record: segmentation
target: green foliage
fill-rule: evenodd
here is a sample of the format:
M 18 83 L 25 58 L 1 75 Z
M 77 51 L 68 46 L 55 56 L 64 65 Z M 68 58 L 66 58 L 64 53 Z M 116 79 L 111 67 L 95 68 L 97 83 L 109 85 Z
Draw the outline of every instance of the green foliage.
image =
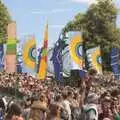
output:
M 68 22 L 68 23 L 63 30 L 64 34 L 65 33 L 69 31 L 80 31 L 82 26 L 81 25 L 81 20 L 83 19 L 84 15 L 80 13 L 75 16 L 73 21 Z
M 7 26 L 8 24 L 11 20 L 10 16 L 6 7 L 2 2 L 1 0 L 0 1 L 0 44 L 1 42 L 4 43 L 6 41 L 7 37 Z
M 63 30 L 65 32 L 73 30 L 82 31 L 83 35 L 83 38 L 85 42 L 85 47 L 86 49 L 100 45 L 101 47 L 103 58 L 104 67 L 105 69 L 110 68 L 110 61 L 109 54 L 112 48 L 115 47 L 120 48 L 120 29 L 116 27 L 116 23 L 117 15 L 118 11 L 115 5 L 113 0 L 98 0 L 98 3 L 96 4 L 92 4 L 88 9 L 85 14 L 77 14 L 79 15 L 75 16 L 75 19 L 67 24 Z

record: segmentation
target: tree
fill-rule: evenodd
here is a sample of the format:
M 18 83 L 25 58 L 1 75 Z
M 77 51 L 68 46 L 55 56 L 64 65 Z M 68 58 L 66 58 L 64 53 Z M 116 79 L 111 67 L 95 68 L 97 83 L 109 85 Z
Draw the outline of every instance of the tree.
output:
M 78 13 L 80 14 L 78 14 L 75 16 L 73 21 L 68 22 L 68 23 L 63 29 L 64 34 L 65 33 L 69 31 L 81 31 L 81 26 L 82 28 L 81 23 L 82 18 L 83 20 L 84 14 Z
M 0 1 L 0 43 L 4 43 L 6 41 L 7 37 L 7 26 L 8 24 L 11 20 L 11 18 L 6 7 L 2 2 L 1 0 Z
M 110 56 L 109 54 L 112 48 L 115 47 L 119 48 L 120 46 L 120 28 L 119 30 L 116 26 L 117 12 L 118 12 L 113 0 L 98 0 L 98 3 L 96 4 L 92 4 L 84 15 L 83 14 L 81 18 L 80 16 L 78 22 L 77 19 L 76 19 L 71 22 L 72 24 L 68 23 L 70 24 L 66 25 L 65 29 L 62 30 L 65 31 L 69 31 L 69 29 L 71 28 L 73 29 L 71 30 L 76 30 L 76 29 L 77 26 L 79 26 L 79 29 L 77 29 L 78 30 L 82 31 L 83 35 L 83 38 L 85 42 L 85 45 L 86 49 L 100 45 L 101 47 L 103 59 L 103 64 L 105 69 L 110 68 Z M 68 26 L 71 26 L 69 28 Z M 79 14 L 77 15 L 79 16 Z M 78 24 L 75 24 L 76 23 Z

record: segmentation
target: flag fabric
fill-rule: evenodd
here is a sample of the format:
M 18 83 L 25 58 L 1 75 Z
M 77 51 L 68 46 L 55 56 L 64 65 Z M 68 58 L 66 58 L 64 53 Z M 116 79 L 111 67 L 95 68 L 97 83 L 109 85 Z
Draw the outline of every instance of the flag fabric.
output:
M 11 73 L 12 72 L 16 72 L 16 23 L 14 22 L 10 22 L 12 23 L 8 24 L 7 32 L 8 36 L 7 44 L 6 53 L 6 72 Z
M 102 74 L 102 60 L 100 47 L 98 46 L 99 47 L 92 48 L 87 50 L 86 52 L 89 65 L 90 68 L 92 68 L 96 69 L 98 73 Z
M 51 59 L 51 60 L 53 63 L 54 68 L 55 78 L 57 80 L 62 80 L 62 70 L 63 66 L 62 57 L 62 46 L 60 45 L 60 41 L 58 41 L 58 45 L 56 42 L 55 48 L 54 46 L 53 53 Z
M 36 73 L 40 72 L 39 71 L 40 63 L 42 52 L 43 48 L 39 48 L 41 49 L 38 49 L 38 58 L 36 64 Z
M 31 73 L 32 74 L 33 73 L 34 74 L 36 70 L 36 42 L 34 37 L 32 37 L 34 36 L 30 37 L 26 40 L 25 41 L 23 45 L 23 49 L 22 53 L 23 59 L 23 72 Z
M 40 56 L 41 57 L 39 61 L 40 62 L 39 65 L 39 69 L 37 75 L 38 79 L 45 80 L 47 73 L 47 56 L 48 42 L 48 22 L 46 25 L 44 39 L 44 44 L 42 48 L 42 52 Z
M 22 51 L 21 47 L 22 47 L 19 42 L 17 45 L 17 67 L 16 65 L 17 69 L 17 73 L 22 73 L 22 68 L 23 62 L 22 55 Z
M 120 55 L 119 51 L 120 52 L 118 48 L 112 48 L 110 56 L 111 56 L 111 64 L 112 70 L 114 74 L 115 78 L 117 78 L 118 80 L 120 72 L 119 67 L 119 63 Z
M 50 60 L 52 61 L 54 69 L 55 77 L 55 79 L 60 81 L 61 79 L 62 81 L 63 73 L 63 54 L 62 53 L 64 50 L 68 45 L 66 42 L 67 41 L 63 38 L 62 33 L 59 35 L 59 38 L 54 47 L 52 52 L 52 56 Z
M 4 67 L 4 46 L 1 42 L 0 47 L 0 71 L 3 71 Z
M 81 33 L 79 32 L 70 32 L 68 33 L 69 43 L 69 52 L 72 60 L 71 65 L 72 63 L 72 69 L 78 70 L 82 70 L 84 66 L 84 62 L 83 51 L 83 40 L 81 36 Z

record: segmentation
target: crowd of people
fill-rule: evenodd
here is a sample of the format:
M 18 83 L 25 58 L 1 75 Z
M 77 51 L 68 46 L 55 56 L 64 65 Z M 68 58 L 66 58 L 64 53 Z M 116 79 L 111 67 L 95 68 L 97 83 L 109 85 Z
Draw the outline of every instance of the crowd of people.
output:
M 42 81 L 35 78 L 24 73 L 16 74 L 18 73 L 9 74 L 4 72 L 0 73 L 0 87 L 7 88 L 9 87 L 14 88 L 17 86 L 18 91 L 22 93 L 24 98 L 20 100 L 14 97 L 9 99 L 5 96 L 2 96 L 0 100 L 0 120 L 120 120 L 120 84 L 119 80 L 115 80 L 115 79 L 112 73 L 105 73 L 102 75 L 98 75 L 96 71 L 97 70 L 91 69 L 85 76 L 84 78 L 80 78 L 80 83 L 75 83 L 80 85 L 79 86 L 79 87 L 70 86 L 58 84 L 54 81 L 51 79 Z

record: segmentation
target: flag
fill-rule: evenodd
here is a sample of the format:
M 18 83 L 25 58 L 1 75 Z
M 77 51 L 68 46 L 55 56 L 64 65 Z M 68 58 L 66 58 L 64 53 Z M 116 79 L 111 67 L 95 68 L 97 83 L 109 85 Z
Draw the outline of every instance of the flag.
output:
M 38 58 L 40 59 L 39 62 L 40 62 L 39 65 L 39 69 L 37 75 L 38 79 L 44 80 L 46 78 L 47 72 L 47 56 L 48 42 L 48 22 L 46 25 L 44 39 L 44 46 L 43 44 L 42 52 L 40 56 L 42 58 Z
M 59 38 L 54 47 L 53 50 L 52 56 L 50 60 L 52 61 L 54 69 L 55 77 L 55 79 L 60 81 L 61 79 L 62 81 L 63 71 L 63 59 L 62 61 L 63 57 L 62 52 L 68 45 L 64 39 L 62 38 L 61 37 L 62 34 L 60 34 Z
M 56 44 L 53 50 L 53 52 L 51 60 L 53 63 L 54 68 L 55 78 L 57 80 L 61 80 L 62 78 L 62 67 L 63 69 L 62 64 L 62 48 L 59 43 L 57 44 Z
M 0 47 L 0 71 L 3 71 L 4 67 L 4 46 L 1 42 Z
M 69 51 L 71 58 L 72 62 L 71 60 L 72 68 L 70 69 L 72 69 L 75 70 L 73 69 L 78 70 L 82 70 L 84 66 L 83 50 L 83 40 L 81 36 L 81 33 L 79 32 L 70 32 L 69 34 L 68 32 L 69 42 Z
M 23 47 L 19 44 L 21 43 L 17 44 L 17 67 L 16 65 L 17 69 L 17 73 L 22 73 L 22 68 L 23 62 L 22 55 L 22 51 L 21 47 Z
M 86 51 L 87 57 L 89 63 L 89 67 L 92 68 L 96 69 L 98 73 L 102 73 L 102 60 L 100 47 L 99 46 L 94 48 L 89 49 Z
M 10 22 L 12 23 L 8 24 L 7 30 L 8 38 L 7 43 L 6 58 L 6 72 L 11 73 L 12 72 L 16 72 L 16 35 L 17 37 L 16 32 L 16 23 L 14 22 Z
M 36 73 L 39 73 L 40 62 L 42 53 L 43 48 L 39 48 L 41 49 L 38 49 L 38 58 L 36 64 Z
M 31 73 L 31 74 L 35 73 L 36 69 L 36 42 L 34 37 L 32 37 L 34 36 L 30 37 L 26 40 L 25 41 L 23 45 L 23 49 L 22 53 L 23 59 L 23 72 Z
M 111 56 L 111 64 L 112 70 L 114 74 L 115 78 L 117 78 L 118 80 L 120 72 L 119 67 L 119 60 L 120 58 L 119 49 L 115 48 L 112 48 L 110 56 Z

